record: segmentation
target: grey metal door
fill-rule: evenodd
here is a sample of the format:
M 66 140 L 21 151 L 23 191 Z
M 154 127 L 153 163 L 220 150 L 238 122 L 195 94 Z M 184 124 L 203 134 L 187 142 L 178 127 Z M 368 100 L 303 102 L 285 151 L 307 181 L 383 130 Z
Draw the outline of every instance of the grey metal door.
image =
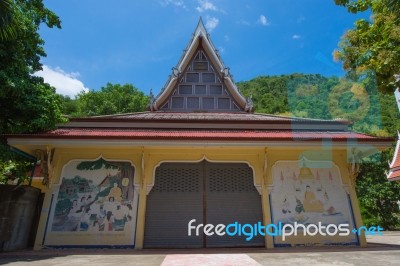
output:
M 263 223 L 262 215 L 261 198 L 254 186 L 253 181 L 253 171 L 247 164 L 239 163 L 207 163 L 205 168 L 206 188 L 206 203 L 207 207 L 205 212 L 207 222 L 215 225 L 219 224 L 223 224 L 227 225 L 236 222 L 242 225 L 249 224 L 253 226 L 259 222 Z M 231 247 L 264 246 L 264 237 L 260 235 L 255 236 L 251 239 L 247 241 L 245 235 L 228 236 L 227 234 L 223 236 L 206 236 L 206 247 Z M 249 232 L 249 228 L 244 229 Z
M 149 248 L 186 248 L 264 246 L 264 240 L 263 236 L 256 236 L 248 242 L 244 236 L 205 236 L 204 234 L 188 236 L 188 222 L 196 218 L 196 225 L 201 223 L 214 225 L 221 224 L 227 225 L 236 222 L 243 224 L 255 224 L 262 221 L 261 199 L 253 184 L 253 171 L 248 165 L 240 163 L 211 163 L 204 161 L 200 163 L 165 163 L 156 169 L 155 184 L 148 196 L 147 204 L 144 247 Z
M 203 247 L 203 236 L 188 236 L 188 232 L 187 228 L 189 220 L 194 219 L 201 222 L 203 218 L 203 166 L 200 164 L 176 163 L 165 163 L 156 169 L 154 186 L 148 196 L 147 200 L 144 247 L 149 248 L 196 248 Z

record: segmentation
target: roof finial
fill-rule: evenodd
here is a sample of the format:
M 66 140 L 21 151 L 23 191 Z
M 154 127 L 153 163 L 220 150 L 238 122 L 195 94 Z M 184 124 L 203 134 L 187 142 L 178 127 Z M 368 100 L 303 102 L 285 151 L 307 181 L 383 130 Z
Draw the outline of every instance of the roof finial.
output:
M 177 78 L 177 76 L 178 78 L 180 73 L 181 73 L 178 68 L 174 67 L 172 69 L 172 75 Z
M 195 33 L 199 33 L 197 32 L 202 31 L 205 35 L 206 37 L 208 34 L 208 33 L 205 25 L 201 16 L 200 15 L 199 21 L 197 27 L 195 31 Z
M 201 15 L 199 18 L 199 24 L 202 23 L 200 24 L 204 25 Z
M 150 89 L 149 99 L 149 103 L 150 111 L 154 111 L 154 105 L 155 99 L 154 95 L 152 91 L 152 89 Z
M 230 75 L 230 68 L 226 67 L 222 69 L 221 72 L 223 73 L 224 77 L 229 77 Z
M 252 99 L 252 94 L 249 94 L 251 95 L 247 98 L 246 102 L 245 111 L 248 112 L 252 112 L 254 108 L 254 105 Z

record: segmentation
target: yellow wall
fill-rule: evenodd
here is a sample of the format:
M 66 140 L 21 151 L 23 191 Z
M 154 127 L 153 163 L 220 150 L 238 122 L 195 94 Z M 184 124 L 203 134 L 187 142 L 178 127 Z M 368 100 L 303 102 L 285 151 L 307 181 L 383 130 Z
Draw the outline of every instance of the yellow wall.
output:
M 43 179 L 41 178 L 33 178 L 31 186 L 35 187 L 41 190 L 42 194 L 43 193 L 47 190 L 47 188 L 44 184 L 43 186 Z
M 106 159 L 113 160 L 128 160 L 132 162 L 135 168 L 134 186 L 139 193 L 135 246 L 138 250 L 143 248 L 146 204 L 146 197 L 154 182 L 154 175 L 156 167 L 164 162 L 197 162 L 205 159 L 211 162 L 245 162 L 254 170 L 254 184 L 261 194 L 264 224 L 271 224 L 269 197 L 269 187 L 273 182 L 271 171 L 273 164 L 281 160 L 298 160 L 302 154 L 307 155 L 311 151 L 314 156 L 322 158 L 326 155 L 319 145 L 315 148 L 303 147 L 276 147 L 272 148 L 258 147 L 193 146 L 177 147 L 158 146 L 160 147 L 133 147 L 97 148 L 90 147 L 60 148 L 55 147 L 52 169 L 51 184 L 59 183 L 63 166 L 73 159 L 87 159 L 92 160 L 101 156 Z M 330 151 L 332 161 L 339 167 L 343 184 L 349 190 L 357 228 L 362 225 L 358 202 L 355 192 L 349 179 L 349 175 L 346 149 L 334 149 Z M 34 249 L 41 249 L 50 207 L 52 184 L 47 191 L 43 206 Z M 267 248 L 273 248 L 273 242 L 272 237 L 266 235 L 265 242 Z M 360 241 L 361 247 L 366 245 L 365 237 L 361 236 Z M 60 246 L 64 239 L 60 239 Z

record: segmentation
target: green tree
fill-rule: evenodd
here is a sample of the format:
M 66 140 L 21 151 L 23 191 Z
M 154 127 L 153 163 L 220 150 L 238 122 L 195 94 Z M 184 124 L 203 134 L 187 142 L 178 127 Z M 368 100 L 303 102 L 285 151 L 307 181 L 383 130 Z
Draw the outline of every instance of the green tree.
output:
M 11 181 L 12 181 L 16 180 L 18 184 L 24 181 L 24 180 L 28 179 L 27 173 L 32 169 L 32 164 L 26 161 L 22 160 L 9 160 L 7 161 L 0 161 L 0 184 L 3 184 L 10 180 Z
M 44 42 L 41 38 L 38 32 L 39 26 L 43 23 L 50 27 L 60 27 L 60 21 L 58 17 L 44 6 L 41 0 L 16 0 L 14 3 L 13 19 L 18 21 L 16 30 L 17 36 L 13 39 L 0 41 L 0 133 L 32 132 L 36 131 L 45 130 L 54 127 L 56 123 L 64 121 L 61 114 L 59 98 L 55 93 L 55 89 L 48 85 L 42 78 L 31 75 L 35 72 L 41 70 L 40 58 L 46 56 L 43 47 Z
M 368 10 L 369 8 L 373 8 L 377 10 L 386 9 L 391 12 L 395 14 L 400 15 L 399 10 L 400 12 L 400 2 L 397 0 L 334 0 L 337 5 L 339 5 L 343 6 L 347 8 L 349 12 L 353 13 L 362 12 Z M 384 5 L 379 5 L 382 4 Z
M 361 167 L 361 171 L 357 180 L 356 186 L 356 190 L 360 203 L 360 207 L 363 219 L 365 225 L 370 226 L 375 226 L 379 225 L 388 230 L 396 230 L 400 229 L 400 214 L 397 202 L 400 198 L 400 184 L 393 182 L 388 182 L 386 178 L 385 171 L 387 168 L 387 161 L 392 159 L 393 153 L 393 148 L 392 150 L 383 152 L 380 159 L 377 154 L 373 156 L 373 160 L 364 162 Z
M 50 28 L 55 27 L 60 28 L 60 20 L 55 14 L 46 8 L 41 0 L 22 0 L 4 1 L 0 1 L 2 7 L 6 6 L 9 9 L 1 9 L 0 18 L 0 28 L 6 26 L 13 21 L 15 36 L 12 38 L 0 38 L 0 134 L 36 132 L 51 129 L 58 123 L 65 121 L 61 113 L 59 97 L 56 94 L 54 89 L 41 78 L 32 75 L 37 71 L 41 70 L 42 66 L 40 58 L 46 56 L 43 47 L 44 42 L 38 32 L 40 25 L 45 24 Z M 0 161 L 8 163 L 10 159 L 17 160 L 19 159 L 6 149 L 4 136 L 0 140 Z M 2 166 L 1 172 L 7 167 L 6 163 Z
M 1 0 L 0 3 L 0 40 L 7 40 L 15 38 L 16 34 L 16 24 L 15 26 L 16 21 L 13 18 L 14 9 L 13 0 Z
M 100 91 L 92 91 L 79 93 L 76 99 L 78 108 L 78 112 L 72 115 L 77 116 L 82 116 L 105 115 L 123 113 L 138 112 L 143 111 L 146 109 L 148 102 L 148 97 L 144 95 L 145 94 L 130 84 L 124 84 L 124 85 L 108 83 L 105 87 L 102 87 Z
M 375 71 L 379 90 L 383 92 L 390 92 L 390 98 L 383 95 L 379 97 L 381 109 L 382 123 L 385 131 L 394 136 L 400 127 L 399 123 L 400 119 L 392 93 L 397 85 L 394 75 L 400 73 L 400 1 L 396 0 L 335 0 L 336 4 L 344 6 L 352 13 L 361 12 L 370 9 L 373 14 L 370 22 L 364 19 L 356 21 L 355 28 L 346 32 L 339 44 L 339 49 L 334 52 L 334 58 L 343 62 L 343 67 L 351 77 L 368 70 Z M 357 181 L 357 193 L 359 197 L 363 219 L 366 225 L 380 225 L 387 229 L 399 229 L 399 216 L 396 202 L 399 198 L 400 187 L 397 183 L 387 181 L 384 173 L 387 168 L 387 161 L 392 159 L 393 151 L 383 153 L 379 163 L 366 163 L 361 166 L 361 172 Z M 367 123 L 356 128 L 361 131 L 366 131 L 370 127 Z
M 78 104 L 78 100 L 76 99 L 72 99 L 71 97 L 62 95 L 58 95 L 61 103 L 61 110 L 62 114 L 69 116 L 77 116 L 78 114 L 79 109 Z
M 376 73 L 379 91 L 392 92 L 397 86 L 394 75 L 400 73 L 400 1 L 394 0 L 335 0 L 336 4 L 347 7 L 350 12 L 355 13 L 364 11 L 370 9 L 373 15 L 370 21 L 363 19 L 357 20 L 355 24 L 355 28 L 346 32 L 339 43 L 339 49 L 334 51 L 334 56 L 335 60 L 343 62 L 343 68 L 352 75 L 356 75 L 370 69 Z

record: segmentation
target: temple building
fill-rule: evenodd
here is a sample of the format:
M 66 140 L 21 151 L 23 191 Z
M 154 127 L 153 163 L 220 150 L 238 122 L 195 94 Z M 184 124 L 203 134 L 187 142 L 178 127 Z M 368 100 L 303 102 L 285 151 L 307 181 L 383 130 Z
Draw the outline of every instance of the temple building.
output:
M 347 235 L 329 234 L 282 236 L 270 234 L 263 235 L 257 230 L 250 232 L 249 225 L 291 224 L 312 225 L 348 224 L 349 231 L 362 226 L 362 222 L 355 187 L 359 159 L 389 147 L 393 140 L 349 131 L 349 122 L 342 120 L 305 119 L 255 113 L 251 98 L 245 98 L 234 83 L 228 67 L 224 64 L 203 24 L 200 20 L 187 47 L 159 95 L 150 99 L 149 110 L 145 112 L 69 119 L 68 123 L 60 125 L 54 130 L 42 133 L 13 135 L 8 137 L 8 144 L 31 155 L 41 154 L 45 165 L 44 179 L 49 185 L 43 188 L 45 197 L 34 248 L 94 247 L 169 248 L 243 247 L 262 247 L 269 248 L 302 245 L 366 245 L 365 237 L 351 232 Z M 231 235 L 205 234 L 206 229 L 199 224 L 224 225 L 235 224 Z

